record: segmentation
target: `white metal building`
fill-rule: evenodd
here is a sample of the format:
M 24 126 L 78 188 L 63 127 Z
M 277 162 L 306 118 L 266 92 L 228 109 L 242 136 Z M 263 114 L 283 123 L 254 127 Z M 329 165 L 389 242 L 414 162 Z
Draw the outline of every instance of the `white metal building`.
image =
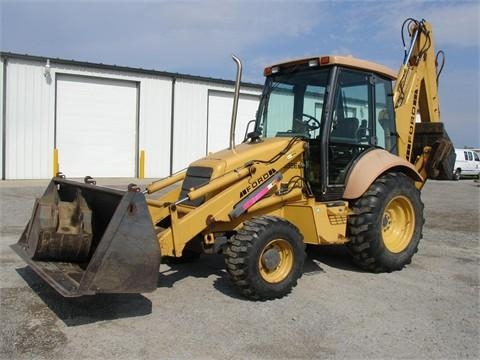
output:
M 234 85 L 232 81 L 158 71 L 16 54 L 2 52 L 1 56 L 0 81 L 2 93 L 0 97 L 1 121 L 1 179 L 48 179 L 58 170 L 70 177 L 137 177 L 160 178 L 184 168 L 192 161 L 229 145 L 229 131 Z M 247 121 L 254 119 L 262 86 L 255 84 L 242 84 L 236 131 L 237 143 L 243 139 Z M 236 71 L 232 65 L 232 75 Z

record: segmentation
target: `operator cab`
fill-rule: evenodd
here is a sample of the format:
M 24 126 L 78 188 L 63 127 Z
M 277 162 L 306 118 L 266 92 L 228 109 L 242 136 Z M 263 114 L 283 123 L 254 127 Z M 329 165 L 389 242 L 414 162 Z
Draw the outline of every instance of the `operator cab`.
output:
M 373 148 L 383 148 L 396 155 L 396 138 L 392 91 L 392 81 L 397 76 L 392 70 L 373 63 L 348 57 L 331 56 L 303 59 L 267 67 L 264 72 L 266 80 L 257 115 L 255 134 L 263 138 L 274 137 L 299 137 L 308 142 L 309 148 L 305 160 L 305 175 L 317 200 L 336 200 L 342 198 L 348 173 L 355 161 L 360 155 Z

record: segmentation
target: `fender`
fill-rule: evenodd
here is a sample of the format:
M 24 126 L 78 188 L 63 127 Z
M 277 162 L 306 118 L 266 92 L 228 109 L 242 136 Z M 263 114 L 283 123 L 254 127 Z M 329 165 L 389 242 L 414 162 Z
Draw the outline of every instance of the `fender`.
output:
M 424 180 L 412 164 L 405 160 L 382 149 L 375 149 L 366 152 L 358 158 L 349 173 L 346 182 L 345 190 L 343 196 L 344 199 L 354 199 L 359 198 L 380 175 L 392 168 L 396 168 L 396 170 L 404 173 L 415 181 L 423 182 Z

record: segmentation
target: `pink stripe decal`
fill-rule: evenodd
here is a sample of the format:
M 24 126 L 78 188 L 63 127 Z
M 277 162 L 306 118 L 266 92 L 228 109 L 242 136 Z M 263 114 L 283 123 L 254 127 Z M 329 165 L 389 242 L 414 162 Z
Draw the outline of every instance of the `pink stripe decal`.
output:
M 246 210 L 267 194 L 271 188 L 276 185 L 277 181 L 273 181 L 273 182 L 260 191 L 260 192 L 246 202 L 242 207 L 242 209 Z

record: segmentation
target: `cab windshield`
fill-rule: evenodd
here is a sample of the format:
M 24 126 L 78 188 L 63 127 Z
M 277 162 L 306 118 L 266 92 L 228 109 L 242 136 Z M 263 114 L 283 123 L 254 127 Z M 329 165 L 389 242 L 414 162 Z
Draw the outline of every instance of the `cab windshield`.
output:
M 320 134 L 321 124 L 325 93 L 329 77 L 330 69 L 307 69 L 302 71 L 276 74 L 267 77 L 257 117 L 256 131 L 264 137 L 294 136 L 298 136 L 306 138 L 317 138 Z

